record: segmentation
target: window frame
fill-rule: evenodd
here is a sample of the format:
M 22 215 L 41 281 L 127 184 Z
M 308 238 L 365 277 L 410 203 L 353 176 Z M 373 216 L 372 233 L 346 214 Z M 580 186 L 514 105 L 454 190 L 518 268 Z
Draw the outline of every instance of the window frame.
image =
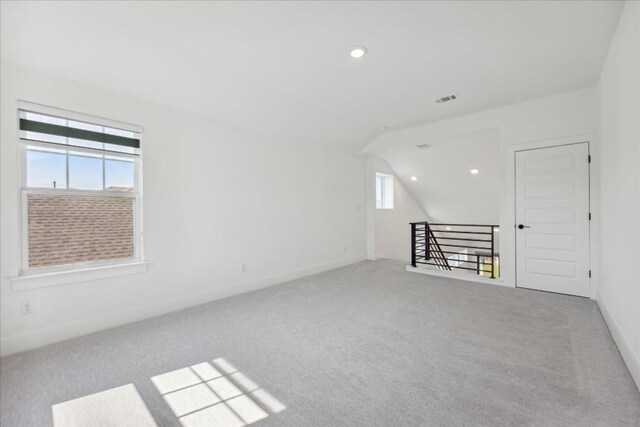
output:
M 96 149 L 35 141 L 21 138 L 19 130 L 17 136 L 20 147 L 20 160 L 19 164 L 20 182 L 20 224 L 21 246 L 21 261 L 20 276 L 36 276 L 57 273 L 83 271 L 93 268 L 99 268 L 125 266 L 144 262 L 143 241 L 143 202 L 142 179 L 143 156 L 142 147 L 142 128 L 136 126 L 96 117 L 53 108 L 25 102 L 19 104 L 16 114 L 19 121 L 20 110 L 28 110 L 38 114 L 52 115 L 75 121 L 82 121 L 101 126 L 125 130 L 137 133 L 140 140 L 139 154 L 122 153 L 105 150 Z M 130 258 L 81 262 L 55 266 L 29 267 L 28 197 L 30 194 L 91 196 L 104 197 L 123 197 L 133 199 L 134 256 Z M 103 190 L 87 190 L 64 188 L 30 187 L 27 184 L 27 157 L 28 147 L 54 148 L 65 152 L 66 162 L 66 187 L 69 186 L 69 152 L 83 152 L 89 154 L 96 154 L 102 156 Z M 106 157 L 125 158 L 132 161 L 134 166 L 133 191 L 109 191 L 105 190 Z

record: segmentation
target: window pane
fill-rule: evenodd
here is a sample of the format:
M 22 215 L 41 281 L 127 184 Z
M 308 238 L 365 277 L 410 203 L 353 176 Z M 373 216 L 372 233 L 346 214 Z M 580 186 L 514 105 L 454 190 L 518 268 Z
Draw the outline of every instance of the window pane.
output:
M 31 194 L 27 195 L 28 211 L 29 266 L 33 268 L 73 264 L 118 259 L 134 258 L 134 198 L 128 197 L 70 195 L 62 193 L 55 194 Z
M 137 148 L 124 146 L 113 144 L 105 143 L 104 146 L 104 150 L 111 151 L 119 153 L 133 154 L 138 155 L 139 153 L 139 149 Z
M 385 176 L 383 179 L 383 183 L 384 187 L 383 192 L 383 208 L 388 209 L 394 209 L 393 178 L 392 176 Z
M 85 140 L 73 138 L 68 138 L 68 144 L 72 146 L 79 147 L 96 149 L 101 150 L 105 149 L 104 148 L 105 144 L 104 144 L 100 142 Z
M 65 137 L 31 132 L 20 131 L 21 137 L 31 140 L 41 141 L 62 144 L 66 144 L 67 141 Z M 48 116 L 30 112 L 25 112 L 20 115 L 29 120 L 52 124 L 63 126 L 66 126 L 66 119 L 56 117 Z
M 104 133 L 114 135 L 121 136 L 129 138 L 134 138 L 137 136 L 134 132 L 118 129 L 107 127 L 104 128 Z
M 386 174 L 380 173 L 376 173 L 376 209 L 393 209 L 393 176 Z
M 103 126 L 87 122 L 68 119 L 30 112 L 29 111 L 19 110 L 19 114 L 20 118 L 38 122 L 52 124 L 68 128 L 79 129 L 104 134 L 135 139 L 139 139 L 140 135 L 136 132 L 115 128 Z M 24 130 L 19 130 L 20 138 L 30 140 L 60 144 L 100 150 L 111 151 L 136 155 L 140 155 L 140 149 L 138 148 L 94 141 L 54 135 Z
M 73 189 L 92 190 L 103 190 L 103 181 L 102 164 L 103 162 L 101 158 L 90 157 L 83 155 L 69 155 L 69 188 Z
M 107 159 L 105 162 L 105 190 L 110 191 L 132 191 L 134 188 L 134 165 L 133 161 L 115 160 Z
M 139 150 L 135 148 L 131 147 L 117 145 L 111 144 L 105 144 L 105 150 L 113 151 L 117 152 L 133 154 L 138 154 Z M 104 129 L 104 133 L 119 136 L 130 138 L 136 138 L 136 134 L 133 132 L 113 128 L 105 127 Z
M 58 144 L 67 144 L 67 139 L 62 136 L 51 135 L 33 132 L 27 131 L 20 131 L 20 137 L 27 140 L 47 142 Z
M 58 125 L 63 126 L 67 125 L 67 120 L 63 118 L 51 116 L 30 112 L 24 112 L 25 118 L 29 120 Z
M 103 127 L 98 125 L 82 122 L 72 120 L 68 120 L 68 126 L 74 128 L 86 130 L 95 132 L 99 132 L 102 133 L 103 131 Z
M 27 187 L 55 188 L 66 188 L 66 160 L 64 154 L 33 150 L 27 150 Z

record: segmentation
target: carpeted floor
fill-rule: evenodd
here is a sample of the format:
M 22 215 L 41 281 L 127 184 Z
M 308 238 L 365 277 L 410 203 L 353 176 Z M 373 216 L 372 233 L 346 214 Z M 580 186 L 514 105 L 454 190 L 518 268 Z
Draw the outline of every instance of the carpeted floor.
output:
M 181 425 L 157 387 L 172 386 L 173 378 L 150 379 L 185 367 L 212 368 L 201 363 L 216 359 L 233 366 L 287 408 L 269 413 L 253 426 L 512 426 L 640 426 L 640 396 L 619 355 L 595 303 L 587 299 L 438 278 L 406 272 L 402 263 L 390 261 L 364 262 L 292 282 L 3 358 L 0 363 L 1 426 L 52 426 L 52 405 L 133 382 L 159 427 Z

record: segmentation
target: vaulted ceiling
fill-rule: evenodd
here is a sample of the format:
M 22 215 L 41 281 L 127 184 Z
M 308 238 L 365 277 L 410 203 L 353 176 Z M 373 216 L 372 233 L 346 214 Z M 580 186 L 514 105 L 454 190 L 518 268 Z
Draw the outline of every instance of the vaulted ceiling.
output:
M 464 134 L 449 138 L 429 141 L 428 148 L 418 148 L 414 146 L 393 147 L 375 152 L 375 156 L 385 161 L 425 213 L 430 221 L 437 222 L 499 224 L 499 130 L 494 128 Z M 478 173 L 470 173 L 474 169 Z
M 526 2 L 330 2 L 64 2 L 48 1 L 44 2 L 1 2 L 1 59 L 116 92 L 189 111 L 254 130 L 310 141 L 360 147 L 388 127 L 387 131 L 595 85 L 622 7 L 616 1 Z M 348 55 L 354 45 L 366 45 L 369 54 L 358 60 Z M 436 104 L 434 99 L 454 93 L 459 97 L 455 102 Z

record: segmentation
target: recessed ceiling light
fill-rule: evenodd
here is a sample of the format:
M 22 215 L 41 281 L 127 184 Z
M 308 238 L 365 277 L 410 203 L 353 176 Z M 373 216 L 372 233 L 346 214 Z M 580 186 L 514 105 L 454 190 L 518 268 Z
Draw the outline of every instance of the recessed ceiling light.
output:
M 446 227 L 446 230 L 451 230 L 451 227 Z
M 472 174 L 478 174 L 479 172 L 479 170 L 477 169 L 471 169 L 470 172 Z
M 410 180 L 411 179 L 412 181 L 416 181 L 419 179 L 415 176 L 411 176 Z
M 350 56 L 354 58 L 362 58 L 367 52 L 367 51 L 366 47 L 362 46 L 356 46 L 355 48 L 354 46 L 350 52 Z

